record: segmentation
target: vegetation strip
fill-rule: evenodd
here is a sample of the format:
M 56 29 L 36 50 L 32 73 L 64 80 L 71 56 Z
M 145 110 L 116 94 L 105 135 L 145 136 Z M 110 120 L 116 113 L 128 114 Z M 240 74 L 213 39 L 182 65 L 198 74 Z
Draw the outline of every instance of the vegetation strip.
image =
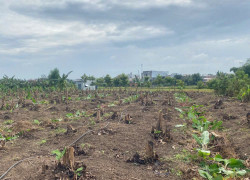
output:
M 177 107 L 176 109 L 181 113 L 181 117 L 187 116 L 187 118 L 193 122 L 192 127 L 199 130 L 199 135 L 201 132 L 201 137 L 196 134 L 192 134 L 193 137 L 199 145 L 200 145 L 201 149 L 197 149 L 199 156 L 203 158 L 202 165 L 202 169 L 199 169 L 199 175 L 210 180 L 222 180 L 225 178 L 233 178 L 246 175 L 249 171 L 244 165 L 242 160 L 232 158 L 228 159 L 224 159 L 218 154 L 213 157 L 210 157 L 211 153 L 208 149 L 208 145 L 210 141 L 210 135 L 209 130 L 213 130 L 220 129 L 222 122 L 220 121 L 208 122 L 204 116 L 202 116 L 203 113 L 198 111 L 198 107 L 199 108 L 203 106 L 192 105 L 187 111 L 183 111 Z M 189 98 L 183 93 L 174 94 L 177 101 L 185 102 Z M 212 137 L 215 138 L 215 137 L 212 133 Z

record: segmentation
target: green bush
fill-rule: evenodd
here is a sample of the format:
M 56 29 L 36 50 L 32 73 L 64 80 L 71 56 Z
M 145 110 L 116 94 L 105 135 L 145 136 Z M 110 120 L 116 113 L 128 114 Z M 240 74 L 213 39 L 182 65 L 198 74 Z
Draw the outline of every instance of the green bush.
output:
M 248 75 L 244 71 L 239 69 L 239 70 L 234 73 L 236 74 L 228 74 L 220 72 L 217 73 L 217 75 L 216 79 L 214 79 L 208 82 L 207 85 L 209 88 L 214 89 L 216 94 L 229 96 L 232 97 L 237 97 L 241 100 L 245 102 L 250 101 L 250 92 L 249 88 L 250 84 L 250 79 Z

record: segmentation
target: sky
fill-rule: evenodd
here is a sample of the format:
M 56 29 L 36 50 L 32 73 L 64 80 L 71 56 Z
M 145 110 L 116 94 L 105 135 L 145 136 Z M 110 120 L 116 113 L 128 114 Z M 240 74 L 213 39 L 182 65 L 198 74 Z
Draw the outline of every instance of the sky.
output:
M 137 74 L 142 70 L 153 70 L 166 71 L 170 73 L 192 74 L 190 73 L 213 74 L 218 71 L 229 72 L 231 67 L 239 66 L 250 57 L 250 0 L 147 0 L 0 0 L 0 77 L 5 75 L 23 79 L 35 79 L 47 74 L 56 66 L 62 74 L 73 70 L 69 77 L 73 79 L 80 78 L 84 73 L 98 77 L 109 74 L 113 77 L 122 73 L 132 73 Z

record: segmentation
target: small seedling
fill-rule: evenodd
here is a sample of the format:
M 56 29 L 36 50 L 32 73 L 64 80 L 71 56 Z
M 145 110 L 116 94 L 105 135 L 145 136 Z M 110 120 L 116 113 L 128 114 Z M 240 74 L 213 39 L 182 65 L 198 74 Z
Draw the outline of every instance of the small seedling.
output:
M 41 121 L 40 123 L 39 120 L 34 120 L 34 124 L 39 125 L 40 125 Z
M 161 134 L 163 132 L 159 130 L 154 130 L 154 134 Z
M 58 119 L 51 119 L 52 123 L 56 123 L 62 121 L 62 119 L 60 118 Z
M 3 122 L 5 123 L 3 124 L 8 125 L 10 125 L 15 121 L 11 120 L 7 120 Z
M 84 171 L 83 170 L 83 167 L 78 168 L 75 172 L 75 173 L 77 176 L 81 176 L 80 172 Z
M 55 130 L 56 134 L 62 134 L 67 132 L 68 131 L 64 128 L 58 128 Z
M 41 140 L 39 144 L 41 145 L 46 143 L 47 141 L 43 139 L 44 140 Z
M 83 148 L 87 145 L 84 143 L 82 143 L 81 146 Z
M 56 156 L 56 158 L 59 162 L 61 158 L 62 158 L 66 151 L 66 148 L 64 148 L 64 149 L 61 153 L 61 151 L 57 149 L 58 150 L 53 150 L 52 153 L 53 154 L 57 155 Z
M 74 116 L 73 113 L 68 113 L 67 112 L 66 117 L 71 118 Z
M 93 126 L 97 123 L 91 118 L 88 120 L 90 121 L 90 125 Z

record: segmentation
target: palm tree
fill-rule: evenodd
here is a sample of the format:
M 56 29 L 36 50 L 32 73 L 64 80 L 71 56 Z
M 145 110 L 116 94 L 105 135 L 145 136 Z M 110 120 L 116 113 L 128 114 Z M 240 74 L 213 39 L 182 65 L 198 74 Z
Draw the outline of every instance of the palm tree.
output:
M 74 71 L 71 71 L 66 74 L 63 74 L 62 77 L 60 77 L 58 81 L 58 85 L 61 91 L 62 90 L 67 86 L 67 81 L 66 81 L 69 75 L 70 74 Z

